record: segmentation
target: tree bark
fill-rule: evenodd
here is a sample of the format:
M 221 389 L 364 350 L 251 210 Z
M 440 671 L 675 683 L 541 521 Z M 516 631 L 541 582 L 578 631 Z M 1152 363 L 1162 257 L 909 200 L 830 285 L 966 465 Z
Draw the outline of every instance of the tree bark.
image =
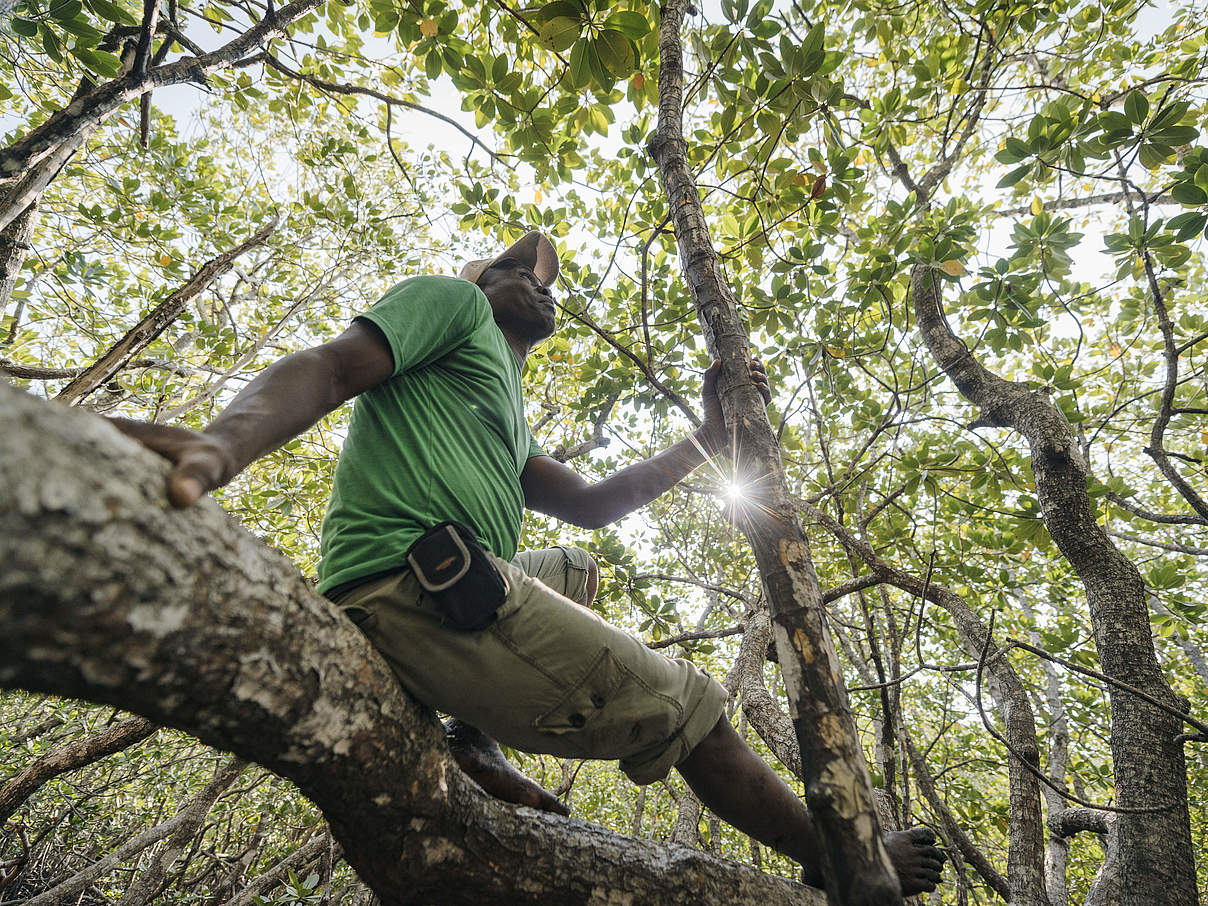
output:
M 770 610 L 781 669 L 803 763 L 807 802 L 823 843 L 822 871 L 832 904 L 901 904 L 901 890 L 883 845 L 867 766 L 859 743 L 806 538 L 788 489 L 778 445 L 761 397 L 750 378 L 750 345 L 736 303 L 711 242 L 697 188 L 687 160 L 687 145 L 682 133 L 683 68 L 680 32 L 688 0 L 669 0 L 661 7 L 658 128 L 648 147 L 658 166 L 672 215 L 682 265 L 710 353 L 722 362 L 720 395 L 735 444 L 733 455 L 753 503 L 744 509 L 741 524 L 757 561 Z
M 212 283 L 232 267 L 236 259 L 251 249 L 264 243 L 276 228 L 278 219 L 274 218 L 245 241 L 209 260 L 182 286 L 173 292 L 144 317 L 83 373 L 72 380 L 56 397 L 58 401 L 68 404 L 77 404 L 126 366 L 134 357 L 154 340 L 179 316 L 186 306 Z
M 0 383 L 0 436 L 6 439 L 0 463 L 0 677 L 0 685 L 84 698 L 123 707 L 251 760 L 291 780 L 323 810 L 351 866 L 388 904 L 593 904 L 718 904 L 757 902 L 764 906 L 821 906 L 822 895 L 795 883 L 686 848 L 625 838 L 592 824 L 504 804 L 487 796 L 454 766 L 434 716 L 408 696 L 365 639 L 282 557 L 236 526 L 209 499 L 186 511 L 173 510 L 164 499 L 165 464 L 89 412 L 45 403 Z
M 23 264 L 30 248 L 30 242 L 38 221 L 38 202 L 35 198 L 0 234 L 0 313 L 6 307 L 14 289 Z
M 911 277 L 915 313 L 922 337 L 938 364 L 965 397 L 982 411 L 976 424 L 1015 428 L 1028 440 L 1039 502 L 1048 531 L 1085 586 L 1098 655 L 1106 676 L 1137 688 L 1176 710 L 1182 707 L 1165 681 L 1153 650 L 1144 582 L 1135 566 L 1117 549 L 1097 521 L 1086 488 L 1087 468 L 1068 422 L 1043 392 L 1001 378 L 984 368 L 946 324 L 936 273 L 918 264 Z M 1186 776 L 1179 718 L 1109 684 L 1112 722 L 1111 733 L 1117 800 L 1122 810 L 1118 825 L 1120 874 L 1128 880 L 1120 892 L 1123 906 L 1193 906 L 1198 900 L 1187 800 Z

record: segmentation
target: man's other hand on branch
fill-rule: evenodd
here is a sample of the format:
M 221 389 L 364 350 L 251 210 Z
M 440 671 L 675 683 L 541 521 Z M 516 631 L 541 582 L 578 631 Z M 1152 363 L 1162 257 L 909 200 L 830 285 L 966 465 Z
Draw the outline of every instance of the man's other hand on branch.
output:
M 110 422 L 125 434 L 171 462 L 174 467 L 168 478 L 168 497 L 174 507 L 181 508 L 192 506 L 204 494 L 227 483 L 236 471 L 231 454 L 221 442 L 198 432 L 179 427 L 151 424 L 123 418 L 109 418 Z
M 717 382 L 721 368 L 721 362 L 715 360 L 705 372 L 702 382 L 702 402 L 704 410 L 704 421 L 696 433 L 697 438 L 711 455 L 715 455 L 726 450 L 728 446 L 728 435 L 717 390 Z M 752 359 L 750 373 L 752 381 L 764 399 L 765 405 L 771 403 L 771 393 L 764 367 L 760 359 Z

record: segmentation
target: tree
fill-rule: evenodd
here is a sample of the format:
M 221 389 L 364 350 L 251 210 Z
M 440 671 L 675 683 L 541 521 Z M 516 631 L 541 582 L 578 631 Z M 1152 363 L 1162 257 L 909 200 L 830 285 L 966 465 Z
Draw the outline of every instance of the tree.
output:
M 884 6 L 863 0 L 785 6 L 730 0 L 686 25 L 685 157 L 745 334 L 780 388 L 772 418 L 790 497 L 806 527 L 860 736 L 888 816 L 936 823 L 958 863 L 955 893 L 1024 903 L 1196 901 L 1195 854 L 1205 847 L 1203 762 L 1196 748 L 1208 674 L 1203 653 L 1203 390 L 1202 237 L 1208 218 L 1208 154 L 1202 146 L 1204 12 L 1188 4 L 1157 24 L 1134 2 Z M 565 253 L 564 327 L 527 378 L 538 438 L 588 472 L 605 471 L 682 430 L 707 353 L 689 294 L 670 238 L 674 214 L 644 144 L 654 129 L 659 52 L 655 24 L 633 3 L 454 4 L 326 6 L 293 19 L 288 35 L 214 70 L 205 118 L 223 123 L 200 144 L 179 138 L 172 118 L 151 116 L 147 151 L 132 150 L 132 125 L 100 122 L 38 199 L 39 220 L 0 335 L 10 373 L 54 393 L 214 257 L 241 244 L 280 208 L 283 225 L 88 402 L 201 424 L 231 382 L 284 347 L 326 335 L 395 274 L 437 268 L 537 226 L 556 234 Z M 733 483 L 736 521 L 763 511 L 755 474 L 711 472 L 649 511 L 647 522 L 583 538 L 606 568 L 600 603 L 610 617 L 727 675 L 742 707 L 735 717 L 799 778 L 802 760 L 768 649 L 767 605 L 748 546 L 718 520 L 713 498 Z M 67 105 L 85 67 L 102 86 L 109 75 L 88 59 L 108 32 L 135 36 L 143 11 L 71 6 L 18 12 L 62 56 L 15 54 L 8 105 L 30 127 Z M 336 421 L 259 465 L 223 503 L 308 569 Z M 482 131 L 466 161 L 412 151 L 396 125 L 403 108 L 433 110 L 428 88 L 446 74 Z M 621 830 L 647 814 L 669 834 L 671 794 L 654 807 L 604 774 L 532 761 L 533 772 L 552 770 L 605 822 Z M 680 801 L 684 827 L 735 856 L 765 860 Z M 205 8 L 227 42 L 257 25 L 249 11 L 217 3 Z M 238 175 L 279 166 L 262 147 L 289 148 L 298 182 Z M 174 46 L 148 72 L 206 54 L 158 27 Z M 530 543 L 565 537 L 555 525 L 531 524 Z M 373 263 L 402 247 L 409 257 L 382 270 Z M 181 32 L 188 10 L 164 16 Z M 61 42 L 67 22 L 82 41 Z

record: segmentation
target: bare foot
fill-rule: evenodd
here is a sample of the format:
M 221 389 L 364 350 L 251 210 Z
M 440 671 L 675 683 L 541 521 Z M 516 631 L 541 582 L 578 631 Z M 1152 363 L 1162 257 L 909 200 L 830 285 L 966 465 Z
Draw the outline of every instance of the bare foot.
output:
M 933 831 L 926 827 L 916 827 L 908 830 L 886 833 L 884 840 L 885 845 L 900 882 L 904 897 L 934 890 L 940 881 L 940 873 L 946 857 L 935 845 L 936 837 Z
M 450 750 L 461 769 L 490 795 L 502 800 L 568 816 L 570 812 L 563 803 L 508 762 L 496 742 L 480 730 L 456 719 L 450 719 L 446 724 L 446 737 Z

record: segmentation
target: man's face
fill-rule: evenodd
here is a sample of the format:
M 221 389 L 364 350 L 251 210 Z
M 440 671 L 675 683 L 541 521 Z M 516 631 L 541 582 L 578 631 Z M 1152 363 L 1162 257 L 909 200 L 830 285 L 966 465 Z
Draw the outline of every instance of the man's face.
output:
M 486 296 L 493 311 L 495 321 L 500 328 L 530 342 L 535 342 L 548 338 L 556 330 L 556 308 L 551 291 L 541 283 L 529 267 L 514 259 L 507 258 L 495 263 L 482 274 L 477 284 Z

